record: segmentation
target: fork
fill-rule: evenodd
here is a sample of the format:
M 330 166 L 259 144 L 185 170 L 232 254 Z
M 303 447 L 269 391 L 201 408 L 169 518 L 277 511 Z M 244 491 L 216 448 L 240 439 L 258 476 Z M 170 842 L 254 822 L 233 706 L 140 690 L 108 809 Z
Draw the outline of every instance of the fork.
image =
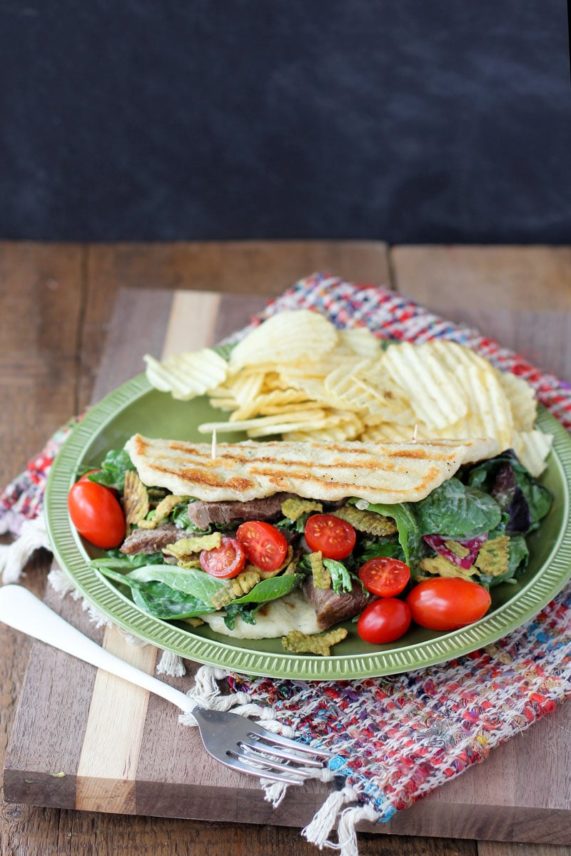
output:
M 191 712 L 198 724 L 200 734 L 207 753 L 224 765 L 242 773 L 294 785 L 301 785 L 309 778 L 315 778 L 318 771 L 325 766 L 331 754 L 271 732 L 234 713 L 203 708 L 182 692 L 133 666 L 110 653 L 69 624 L 23 586 L 10 584 L 0 587 L 0 621 L 26 634 L 149 691 L 174 704 L 184 713 Z

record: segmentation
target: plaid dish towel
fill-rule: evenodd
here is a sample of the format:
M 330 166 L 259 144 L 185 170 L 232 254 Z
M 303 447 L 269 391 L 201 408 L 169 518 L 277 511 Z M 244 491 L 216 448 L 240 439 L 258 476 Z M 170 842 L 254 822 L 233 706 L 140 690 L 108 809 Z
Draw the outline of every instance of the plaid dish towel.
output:
M 356 854 L 355 825 L 362 819 L 386 821 L 413 802 L 487 757 L 491 749 L 522 731 L 551 711 L 571 693 L 571 586 L 566 589 L 533 620 L 494 645 L 447 664 L 397 676 L 349 682 L 309 682 L 229 677 L 231 691 L 271 707 L 276 720 L 290 727 L 299 738 L 318 741 L 335 755 L 331 768 L 345 779 L 345 788 L 332 794 L 303 834 L 320 847 L 332 843 L 327 838 L 336 824 L 343 856 Z M 554 414 L 567 429 L 571 429 L 571 387 L 552 376 L 544 374 L 521 357 L 475 331 L 448 322 L 402 296 L 378 286 L 353 284 L 317 273 L 301 281 L 271 303 L 253 322 L 254 326 L 278 311 L 304 308 L 319 311 L 339 327 L 368 326 L 376 335 L 420 343 L 438 337 L 464 344 L 490 360 L 498 368 L 523 377 L 535 388 L 539 401 Z M 0 496 L 0 530 L 26 534 L 26 521 L 34 521 L 40 514 L 46 475 L 62 441 L 70 429 L 68 425 Z

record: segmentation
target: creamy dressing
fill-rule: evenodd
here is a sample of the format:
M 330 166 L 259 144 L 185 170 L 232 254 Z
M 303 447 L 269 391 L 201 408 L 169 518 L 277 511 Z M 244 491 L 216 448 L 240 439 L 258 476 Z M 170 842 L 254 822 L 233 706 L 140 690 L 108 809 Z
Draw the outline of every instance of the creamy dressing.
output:
M 281 637 L 293 630 L 299 630 L 307 634 L 319 633 L 321 629 L 318 625 L 315 610 L 299 592 L 294 592 L 286 596 L 261 607 L 256 614 L 256 623 L 252 625 L 245 622 L 238 616 L 234 630 L 227 628 L 222 613 L 214 613 L 201 616 L 206 623 L 217 633 L 241 639 L 260 639 Z

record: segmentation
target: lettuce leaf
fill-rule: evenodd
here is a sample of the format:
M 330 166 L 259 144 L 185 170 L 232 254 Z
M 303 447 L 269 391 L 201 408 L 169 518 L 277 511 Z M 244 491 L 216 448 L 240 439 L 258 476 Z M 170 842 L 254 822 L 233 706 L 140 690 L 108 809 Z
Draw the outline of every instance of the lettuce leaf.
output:
M 125 473 L 129 470 L 136 470 L 127 452 L 124 449 L 108 451 L 99 469 L 88 476 L 89 480 L 111 488 L 116 489 L 122 492 L 124 489 Z
M 465 539 L 489 532 L 500 524 L 502 517 L 501 508 L 493 498 L 477 488 L 464 485 L 458 478 L 452 478 L 439 486 L 427 497 L 414 505 L 417 523 L 422 535 L 438 534 L 453 538 Z
M 376 504 L 368 504 L 366 510 L 380 514 L 394 519 L 398 529 L 398 539 L 404 555 L 405 562 L 410 566 L 411 562 L 416 563 L 423 554 L 421 532 L 409 503 L 391 504 L 378 503 Z
M 294 574 L 286 574 L 262 580 L 258 583 L 246 594 L 232 601 L 233 604 L 256 603 L 260 604 L 274 600 L 289 594 L 296 586 L 300 579 L 300 575 Z
M 109 568 L 99 567 L 100 572 L 106 577 L 130 589 L 134 603 L 146 612 L 156 618 L 168 620 L 196 617 L 203 614 L 214 611 L 214 607 L 188 593 L 176 590 L 160 581 L 152 581 L 144 582 L 134 579 L 131 574 L 121 574 Z

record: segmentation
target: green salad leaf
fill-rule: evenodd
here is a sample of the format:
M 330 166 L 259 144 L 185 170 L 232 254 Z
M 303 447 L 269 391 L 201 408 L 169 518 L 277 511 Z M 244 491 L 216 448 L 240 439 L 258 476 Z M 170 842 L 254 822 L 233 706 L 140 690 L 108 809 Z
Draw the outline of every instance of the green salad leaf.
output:
M 156 582 L 161 582 L 175 590 L 179 591 L 197 598 L 210 606 L 213 597 L 222 589 L 227 588 L 227 583 L 201 571 L 193 568 L 185 569 L 170 565 L 147 565 L 134 570 L 125 576 L 130 580 L 141 583 Z
M 136 568 L 152 564 L 157 564 L 164 565 L 164 558 L 163 554 L 159 552 L 147 554 L 141 553 L 128 555 L 122 553 L 118 550 L 109 550 L 106 557 L 92 560 L 91 564 L 99 570 L 106 568 L 129 571 Z
M 422 545 L 421 534 L 415 515 L 411 509 L 410 504 L 406 503 L 388 504 L 379 503 L 367 505 L 367 511 L 375 512 L 394 519 L 398 530 L 398 539 L 404 555 L 405 562 L 409 565 L 419 559 L 422 553 Z
M 255 605 L 239 604 L 233 602 L 226 606 L 224 612 L 224 623 L 230 630 L 234 629 L 238 618 L 249 624 L 255 624 L 256 622 L 255 614 L 259 606 Z
M 346 566 L 340 561 L 324 558 L 323 564 L 330 574 L 331 578 L 331 585 L 334 592 L 339 594 L 345 592 L 351 592 L 353 585 L 352 579 Z
M 404 552 L 399 542 L 395 541 L 388 541 L 384 542 L 371 540 L 363 544 L 360 554 L 360 563 L 364 563 L 374 558 L 383 557 L 397 558 L 404 561 Z
M 136 470 L 127 452 L 123 449 L 120 450 L 110 450 L 106 455 L 98 471 L 92 473 L 88 476 L 89 480 L 120 491 L 124 490 L 125 473 L 129 470 Z
M 274 600 L 289 594 L 296 586 L 300 579 L 300 575 L 296 574 L 286 574 L 262 580 L 258 583 L 246 594 L 232 601 L 233 604 L 237 604 L 256 603 L 260 604 Z
M 502 513 L 498 504 L 493 498 L 477 488 L 464 485 L 458 478 L 452 478 L 439 486 L 426 498 L 415 504 L 414 509 L 421 535 L 438 534 L 454 538 L 467 538 L 488 532 L 496 528 L 501 523 Z
M 133 578 L 131 574 L 124 574 L 118 573 L 108 568 L 98 568 L 104 576 L 130 589 L 134 603 L 153 617 L 168 620 L 196 617 L 203 614 L 214 611 L 213 607 L 198 598 L 181 591 L 176 590 L 162 582 L 156 581 L 142 582 Z

